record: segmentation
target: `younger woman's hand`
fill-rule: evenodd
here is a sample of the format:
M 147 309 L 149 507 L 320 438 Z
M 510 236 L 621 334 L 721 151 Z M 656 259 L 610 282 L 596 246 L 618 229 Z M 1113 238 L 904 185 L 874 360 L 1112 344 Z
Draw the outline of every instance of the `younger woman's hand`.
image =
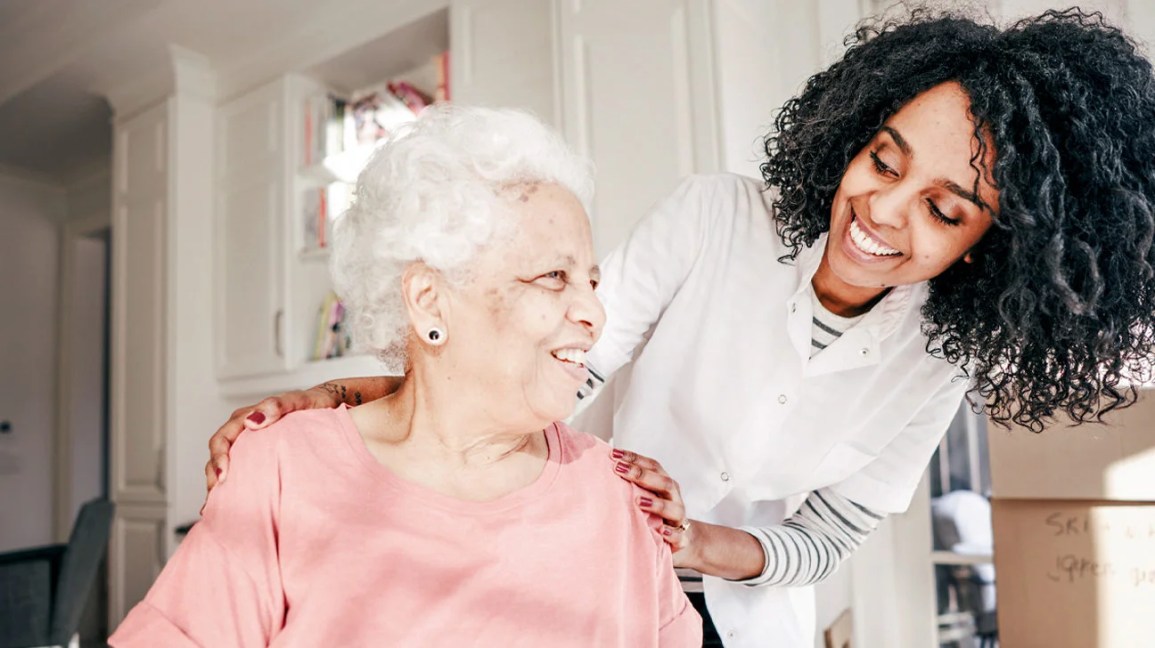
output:
M 665 522 L 660 532 L 675 554 L 688 548 L 692 539 L 691 523 L 688 519 L 678 483 L 664 471 L 660 463 L 653 459 L 620 449 L 612 450 L 613 468 L 620 477 L 637 485 L 648 492 L 637 500 L 638 507 L 659 517 Z M 679 561 L 675 555 L 675 565 Z
M 209 441 L 210 458 L 205 468 L 206 488 L 208 492 L 224 481 L 227 475 L 229 460 L 228 454 L 231 447 L 241 433 L 247 430 L 258 430 L 267 427 L 287 414 L 298 410 L 337 407 L 341 402 L 338 393 L 322 385 L 305 390 L 290 391 L 279 395 L 267 398 L 254 405 L 240 408 L 234 411 L 227 422 L 219 428 Z

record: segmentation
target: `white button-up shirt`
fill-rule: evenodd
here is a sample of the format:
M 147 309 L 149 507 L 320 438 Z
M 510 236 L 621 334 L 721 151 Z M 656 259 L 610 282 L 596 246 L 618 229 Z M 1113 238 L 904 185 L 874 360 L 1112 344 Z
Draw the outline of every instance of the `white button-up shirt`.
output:
M 733 175 L 692 176 L 650 214 L 604 263 L 599 291 L 608 319 L 601 339 L 587 357 L 590 368 L 602 376 L 620 375 L 574 419 L 578 428 L 613 440 L 614 444 L 657 459 L 680 485 L 690 517 L 731 527 L 777 525 L 794 511 L 808 492 L 827 486 L 855 502 L 884 513 L 905 511 L 922 473 L 969 385 L 958 368 L 928 354 L 919 312 L 928 292 L 925 284 L 895 287 L 861 320 L 815 357 L 810 357 L 812 317 L 811 281 L 824 251 L 825 235 L 790 264 L 778 261 L 788 250 L 777 233 L 771 214 L 772 197 L 758 181 Z M 762 646 L 812 648 L 815 627 L 812 591 L 808 588 L 757 588 L 706 576 L 704 588 L 710 613 L 727 648 Z

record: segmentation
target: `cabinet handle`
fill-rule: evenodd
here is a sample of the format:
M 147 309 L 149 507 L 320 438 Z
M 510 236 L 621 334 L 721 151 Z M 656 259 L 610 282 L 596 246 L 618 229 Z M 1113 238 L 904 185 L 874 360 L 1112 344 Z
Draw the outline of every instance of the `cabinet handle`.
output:
M 274 320 L 274 336 L 275 352 L 278 358 L 284 358 L 283 353 L 281 337 L 281 326 L 283 315 L 283 309 L 277 309 Z

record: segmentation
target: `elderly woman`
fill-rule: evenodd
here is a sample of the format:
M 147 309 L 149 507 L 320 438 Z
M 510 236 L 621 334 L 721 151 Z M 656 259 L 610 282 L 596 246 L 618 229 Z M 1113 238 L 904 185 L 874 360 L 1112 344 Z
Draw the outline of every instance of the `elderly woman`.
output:
M 635 506 L 642 491 L 613 474 L 609 446 L 557 423 L 573 411 L 577 389 L 588 380 L 583 358 L 601 332 L 605 314 L 594 292 L 599 278 L 585 208 L 592 189 L 588 166 L 540 123 L 517 112 L 436 108 L 427 111 L 409 132 L 384 146 L 359 177 L 356 203 L 337 228 L 333 260 L 334 282 L 350 308 L 354 333 L 405 379 L 393 394 L 360 407 L 297 413 L 235 444 L 235 477 L 211 494 L 202 516 L 152 588 L 109 641 L 115 646 L 620 646 L 692 646 L 701 642 L 701 620 L 679 588 L 661 523 Z

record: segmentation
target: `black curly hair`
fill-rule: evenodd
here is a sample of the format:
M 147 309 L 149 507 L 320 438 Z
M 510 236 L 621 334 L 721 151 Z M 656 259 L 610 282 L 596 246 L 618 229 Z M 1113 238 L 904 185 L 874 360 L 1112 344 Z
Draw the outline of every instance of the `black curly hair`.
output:
M 995 150 L 993 169 L 981 169 L 1001 192 L 994 224 L 975 249 L 972 264 L 958 263 L 929 282 L 929 297 L 922 311 L 929 352 L 967 370 L 974 381 L 971 402 L 980 401 L 992 421 L 1040 430 L 1060 411 L 1078 424 L 1135 401 L 1134 378 L 1149 378 L 1155 335 L 1155 86 L 1151 66 L 1132 41 L 1097 14 L 1074 8 L 1024 20 L 1002 29 L 961 16 L 917 10 L 903 20 L 864 22 L 848 40 L 844 58 L 808 80 L 802 93 L 785 104 L 764 144 L 768 158 L 761 168 L 767 185 L 778 188 L 775 213 L 778 230 L 794 257 L 829 229 L 832 200 L 848 163 L 893 113 L 921 92 L 948 81 L 958 82 L 969 95 L 978 151 L 970 163 L 978 171 L 988 134 Z

